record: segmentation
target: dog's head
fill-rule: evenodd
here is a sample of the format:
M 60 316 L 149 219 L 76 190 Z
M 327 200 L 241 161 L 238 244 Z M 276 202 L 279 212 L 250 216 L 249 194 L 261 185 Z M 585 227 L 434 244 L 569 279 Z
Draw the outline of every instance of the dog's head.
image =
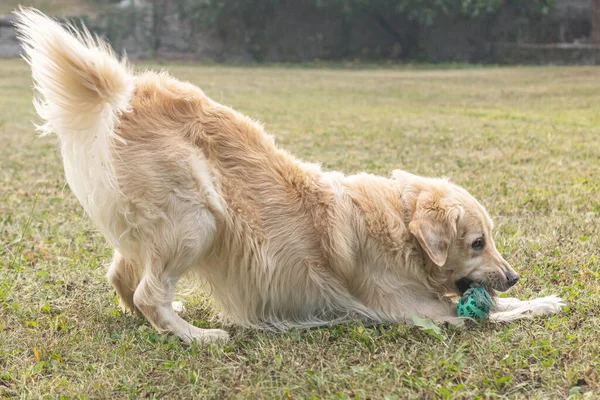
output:
M 497 250 L 492 237 L 493 222 L 484 208 L 464 189 L 445 180 L 419 178 L 410 185 L 414 187 L 414 211 L 409 224 L 409 231 L 417 240 L 426 255 L 437 267 L 446 271 L 452 282 L 448 282 L 449 287 L 453 285 L 461 294 L 468 289 L 472 282 L 479 282 L 490 288 L 500 291 L 506 291 L 518 281 L 518 275 Z M 395 172 L 395 178 L 399 179 L 399 172 Z

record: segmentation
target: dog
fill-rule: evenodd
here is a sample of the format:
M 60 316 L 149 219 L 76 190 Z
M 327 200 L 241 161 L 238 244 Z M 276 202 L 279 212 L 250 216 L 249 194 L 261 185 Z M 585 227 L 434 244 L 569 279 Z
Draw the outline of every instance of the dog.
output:
M 315 326 L 354 318 L 375 323 L 410 323 L 413 314 L 440 322 L 460 323 L 455 300 L 474 282 L 482 283 L 488 290 L 506 291 L 518 281 L 518 275 L 496 249 L 492 236 L 493 223 L 483 206 L 464 189 L 444 179 L 424 178 L 396 169 L 389 178 L 364 173 L 348 176 L 335 172 L 325 172 L 317 165 L 301 161 L 278 147 L 259 123 L 207 97 L 200 88 L 160 72 L 133 73 L 126 60 L 119 60 L 106 43 L 87 32 L 64 26 L 35 10 L 23 8 L 16 12 L 16 27 L 38 94 L 34 104 L 44 124 L 40 126 L 42 134 L 57 133 L 67 182 L 92 221 L 115 250 L 107 275 L 124 309 L 141 312 L 157 331 L 175 334 L 184 341 L 209 343 L 229 338 L 225 330 L 196 328 L 179 316 L 173 306 L 175 285 L 182 276 L 191 271 L 207 282 L 226 322 L 251 327 L 280 330 L 293 326 Z M 505 321 L 560 311 L 563 302 L 555 296 L 526 301 L 497 298 L 490 320 Z

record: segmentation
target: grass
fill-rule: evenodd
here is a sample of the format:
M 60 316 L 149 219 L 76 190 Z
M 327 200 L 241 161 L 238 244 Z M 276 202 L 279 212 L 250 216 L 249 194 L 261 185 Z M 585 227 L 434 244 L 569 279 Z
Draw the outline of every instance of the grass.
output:
M 141 316 L 122 315 L 104 273 L 111 251 L 87 219 L 65 183 L 55 138 L 35 138 L 28 67 L 22 61 L 0 61 L 0 395 L 9 398 L 69 397 L 112 398 L 145 397 L 190 398 L 424 398 L 483 397 L 578 398 L 600 396 L 600 83 L 597 67 L 478 68 L 455 70 L 344 70 L 163 65 L 175 75 L 200 85 L 210 96 L 264 121 L 279 143 L 303 158 L 321 162 L 326 169 L 387 174 L 398 167 L 423 175 L 447 175 L 479 198 L 495 218 L 497 246 L 523 278 L 511 294 L 522 299 L 559 293 L 569 303 L 562 314 L 505 325 L 473 324 L 467 329 L 443 327 L 441 337 L 404 325 L 366 327 L 356 324 L 278 334 L 231 328 L 232 342 L 217 347 L 184 346 L 174 337 L 157 335 Z M 200 293 L 181 295 L 186 307 L 184 317 L 199 326 L 220 326 L 210 303 Z

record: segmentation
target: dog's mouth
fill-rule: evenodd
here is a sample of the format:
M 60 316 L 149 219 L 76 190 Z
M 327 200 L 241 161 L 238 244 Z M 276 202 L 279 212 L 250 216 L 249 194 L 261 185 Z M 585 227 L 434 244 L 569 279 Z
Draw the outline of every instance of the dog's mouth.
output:
M 466 277 L 464 277 L 460 279 L 456 281 L 455 280 L 455 285 L 459 292 L 460 292 L 461 296 L 469 289 L 474 282 L 473 280 Z
M 472 279 L 464 277 L 454 282 L 456 287 L 461 296 L 476 282 Z M 477 282 L 479 285 L 484 287 L 489 294 L 494 298 L 496 290 L 501 290 L 488 283 L 482 282 Z

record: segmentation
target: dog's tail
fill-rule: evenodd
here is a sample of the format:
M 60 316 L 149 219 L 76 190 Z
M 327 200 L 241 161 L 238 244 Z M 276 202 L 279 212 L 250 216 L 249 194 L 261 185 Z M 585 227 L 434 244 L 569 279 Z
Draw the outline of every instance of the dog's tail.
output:
M 133 75 L 125 60 L 119 61 L 107 45 L 84 28 L 80 33 L 71 25 L 64 26 L 32 8 L 21 8 L 16 14 L 16 29 L 24 50 L 24 58 L 31 66 L 33 78 L 38 95 L 34 102 L 37 112 L 44 122 L 39 128 L 43 134 L 56 133 L 60 139 L 66 177 L 71 188 L 90 216 L 110 240 L 115 238 L 105 230 L 105 222 L 98 221 L 108 216 L 102 214 L 109 196 L 119 190 L 112 162 L 112 150 L 117 139 L 114 129 L 115 123 L 119 115 L 127 110 L 133 89 Z
M 127 108 L 132 88 L 131 73 L 125 62 L 120 62 L 106 44 L 94 37 L 86 29 L 79 33 L 71 26 L 64 27 L 54 20 L 33 9 L 21 9 L 16 13 L 17 19 L 16 26 L 19 38 L 25 51 L 24 57 L 31 66 L 35 86 L 40 95 L 37 111 L 46 122 L 43 126 L 43 133 L 55 132 L 60 136 L 73 134 L 78 135 L 95 127 L 99 122 L 113 119 L 115 115 Z M 104 135 L 113 133 L 104 131 Z

